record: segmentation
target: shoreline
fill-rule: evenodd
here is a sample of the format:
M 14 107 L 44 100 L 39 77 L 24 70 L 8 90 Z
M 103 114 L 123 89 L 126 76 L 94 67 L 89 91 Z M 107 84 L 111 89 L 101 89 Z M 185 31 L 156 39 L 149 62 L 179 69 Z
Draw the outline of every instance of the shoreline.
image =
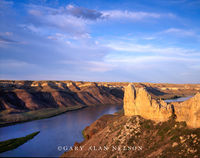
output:
M 1 121 L 0 124 L 0 128 L 9 126 L 22 123 L 29 122 L 37 120 L 45 119 L 60 115 L 65 113 L 68 112 L 77 110 L 88 107 L 89 106 L 83 105 L 79 105 L 75 106 L 69 107 L 64 107 L 66 108 L 62 110 L 62 108 L 54 108 L 56 109 L 50 108 L 43 109 L 32 111 L 28 111 L 31 112 L 36 113 L 36 112 L 44 110 L 50 110 L 48 109 L 54 110 L 56 110 L 52 112 L 56 112 L 49 115 L 45 115 L 44 113 L 44 115 L 39 117 L 40 116 L 36 117 L 38 116 L 32 116 L 32 118 L 24 118 L 24 120 L 20 120 L 15 122 L 5 122 Z M 24 112 L 24 113 L 17 114 L 23 117 L 22 115 L 25 113 L 29 113 L 28 112 Z M 11 116 L 15 114 L 10 114 Z M 62 111 L 57 111 L 60 110 Z M 0 118 L 1 120 L 1 116 Z
M 35 132 L 34 132 L 25 136 L 16 138 L 10 139 L 3 141 L 0 142 L 0 153 L 6 152 L 17 148 L 22 145 L 28 141 L 32 139 L 41 132 L 39 131 Z

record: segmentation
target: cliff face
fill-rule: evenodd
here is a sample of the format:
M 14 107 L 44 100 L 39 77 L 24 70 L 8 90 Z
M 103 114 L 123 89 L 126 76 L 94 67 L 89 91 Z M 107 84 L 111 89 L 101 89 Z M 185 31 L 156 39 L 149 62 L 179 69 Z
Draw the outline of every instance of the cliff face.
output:
M 157 121 L 166 121 L 171 116 L 172 112 L 172 110 L 170 106 L 168 104 L 163 101 L 158 101 L 154 99 L 152 99 L 150 95 L 145 88 L 141 87 L 142 88 L 137 88 L 130 84 L 125 88 L 124 101 L 124 114 L 127 116 L 139 115 L 147 119 L 151 119 Z
M 197 93 L 195 96 L 183 102 L 179 103 L 173 102 L 175 103 L 170 103 L 175 106 L 174 107 L 176 115 L 176 121 L 186 121 L 188 126 L 195 127 L 199 128 L 200 126 L 200 93 Z
M 37 109 L 53 107 L 53 108 L 60 107 L 64 107 L 78 105 L 86 105 L 91 106 L 89 105 L 108 104 L 122 104 L 123 100 L 123 92 L 122 88 L 118 86 L 112 87 L 108 87 L 101 85 L 97 85 L 96 83 L 88 82 L 84 82 L 62 81 L 64 82 L 58 81 L 19 81 L 14 83 L 10 82 L 0 82 L 0 111 L 8 109 L 11 110 L 37 110 Z
M 200 127 L 200 95 L 198 92 L 195 96 L 188 100 L 181 103 L 170 103 L 168 104 L 161 100 L 158 100 L 152 99 L 148 92 L 147 92 L 145 88 L 141 87 L 142 88 L 135 88 L 134 85 L 130 84 L 125 88 L 124 101 L 124 114 L 127 116 L 139 115 L 143 117 L 144 118 L 153 120 L 159 122 L 166 121 L 171 117 L 175 116 L 176 117 L 176 121 L 186 121 L 187 125 L 191 127 L 196 128 Z

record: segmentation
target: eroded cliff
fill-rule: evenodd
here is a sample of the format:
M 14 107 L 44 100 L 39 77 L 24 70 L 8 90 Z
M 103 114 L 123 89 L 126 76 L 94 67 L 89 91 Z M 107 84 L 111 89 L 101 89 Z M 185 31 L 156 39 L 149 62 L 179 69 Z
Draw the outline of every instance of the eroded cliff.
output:
M 123 96 L 123 92 L 122 88 L 118 86 L 112 87 L 105 86 L 92 82 L 87 82 L 59 81 L 9 81 L 5 82 L 0 82 L 0 111 L 5 110 L 35 110 L 45 108 L 50 108 L 65 107 L 77 105 L 84 105 L 91 106 L 89 105 L 108 104 L 122 104 Z
M 184 121 L 188 124 L 187 125 L 193 128 L 199 128 L 200 126 L 200 93 L 198 93 L 193 97 L 186 101 L 179 103 L 170 103 L 168 104 L 162 100 L 160 100 L 152 99 L 148 92 L 147 91 L 144 87 L 136 88 L 133 84 L 129 84 L 125 89 L 124 100 L 124 113 L 126 116 L 130 116 L 139 115 L 146 119 L 150 119 L 154 121 L 160 122 L 166 121 L 171 117 L 177 118 L 176 119 L 176 121 Z
M 144 87 L 138 88 L 136 88 L 133 84 L 129 84 L 125 89 L 124 100 L 124 114 L 127 116 L 140 115 L 145 118 L 147 119 L 151 119 L 157 121 L 166 121 L 171 116 L 172 112 L 172 110 L 170 106 L 162 100 L 158 101 L 154 99 L 152 99 L 150 95 Z

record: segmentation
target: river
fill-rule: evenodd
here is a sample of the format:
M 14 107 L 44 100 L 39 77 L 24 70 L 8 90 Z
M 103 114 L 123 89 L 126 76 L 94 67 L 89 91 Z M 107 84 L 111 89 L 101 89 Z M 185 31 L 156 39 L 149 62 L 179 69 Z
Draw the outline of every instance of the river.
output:
M 172 99 L 165 100 L 165 102 L 169 103 L 172 102 L 181 102 L 189 99 L 194 96 L 186 96 L 188 97 L 183 97 Z
M 93 106 L 78 110 L 74 111 L 67 112 L 63 114 L 53 117 L 46 119 L 39 120 L 28 122 L 18 124 L 0 128 L 0 141 L 1 141 L 24 136 L 36 131 L 40 131 L 40 133 L 31 140 L 30 140 L 24 144 L 13 150 L 8 151 L 0 154 L 0 157 L 54 157 L 58 157 L 64 153 L 64 150 L 59 151 L 58 148 L 61 146 L 72 146 L 76 141 L 79 142 L 83 141 L 82 130 L 96 120 L 101 116 L 105 114 L 112 114 L 121 109 L 123 106 L 111 105 L 100 105 L 96 106 Z

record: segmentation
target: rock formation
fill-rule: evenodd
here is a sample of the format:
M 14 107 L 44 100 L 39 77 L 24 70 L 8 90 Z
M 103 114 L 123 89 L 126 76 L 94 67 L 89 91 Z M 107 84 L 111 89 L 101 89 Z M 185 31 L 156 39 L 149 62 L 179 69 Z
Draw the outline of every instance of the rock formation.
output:
M 180 103 L 176 102 L 170 103 L 174 105 L 176 116 L 176 121 L 186 121 L 187 125 L 191 127 L 195 127 L 199 128 L 200 126 L 200 93 L 197 93 L 195 96 L 185 101 Z
M 168 104 L 162 100 L 158 100 L 152 99 L 150 95 L 144 87 L 139 88 L 135 88 L 133 84 L 129 84 L 125 89 L 124 100 L 124 114 L 127 116 L 139 115 L 146 119 L 150 119 L 159 122 L 167 121 L 171 116 L 176 116 L 176 121 L 184 121 L 188 124 L 187 125 L 193 128 L 199 128 L 200 126 L 200 93 L 197 93 L 195 96 L 188 100 L 181 103 L 170 103 Z
M 170 106 L 166 103 L 163 101 L 158 101 L 154 99 L 152 99 L 150 95 L 144 87 L 138 88 L 134 87 L 134 85 L 130 84 L 125 88 L 124 101 L 124 114 L 128 116 L 139 115 L 147 119 L 151 119 L 157 121 L 167 121 L 168 119 L 172 114 L 172 110 Z

